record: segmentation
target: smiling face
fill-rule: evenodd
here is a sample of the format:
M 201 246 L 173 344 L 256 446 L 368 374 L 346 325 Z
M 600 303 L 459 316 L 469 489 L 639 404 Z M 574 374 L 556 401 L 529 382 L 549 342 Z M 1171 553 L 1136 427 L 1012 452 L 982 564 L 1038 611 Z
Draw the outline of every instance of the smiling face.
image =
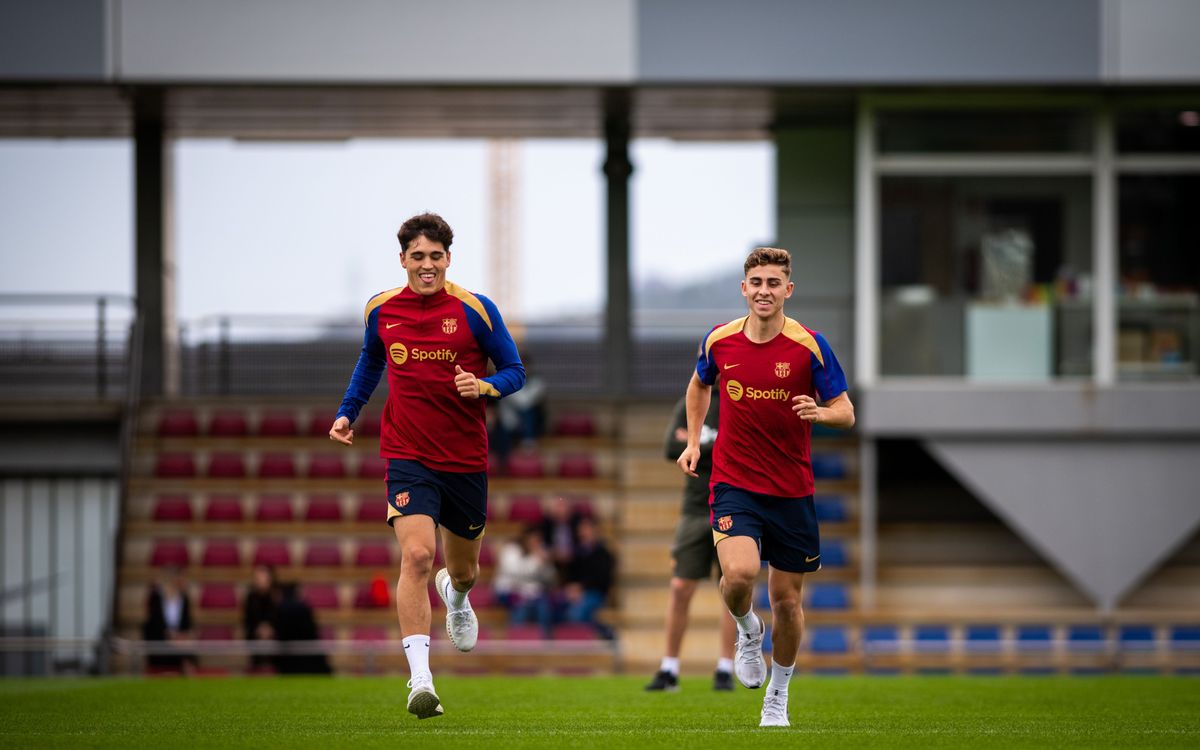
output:
M 774 264 L 765 264 L 750 268 L 741 284 L 742 295 L 746 298 L 750 313 L 761 320 L 766 321 L 782 315 L 784 303 L 793 293 L 794 283 L 789 280 L 785 266 Z
M 409 243 L 408 248 L 400 253 L 401 262 L 408 275 L 408 286 L 415 292 L 422 295 L 431 295 L 441 290 L 446 283 L 445 273 L 450 264 L 450 251 L 446 250 L 441 242 L 432 241 L 423 235 L 419 235 Z

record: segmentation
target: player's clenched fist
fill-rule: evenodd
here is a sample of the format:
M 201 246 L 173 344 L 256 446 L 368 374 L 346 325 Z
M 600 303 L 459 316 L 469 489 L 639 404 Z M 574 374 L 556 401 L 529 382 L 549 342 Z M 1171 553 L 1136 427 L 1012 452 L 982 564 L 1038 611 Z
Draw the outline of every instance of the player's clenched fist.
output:
M 814 422 L 818 421 L 820 408 L 812 397 L 807 395 L 802 395 L 792 398 L 793 404 L 792 409 L 803 421 Z
M 474 399 L 480 398 L 480 392 L 478 380 L 472 373 L 464 371 L 459 365 L 455 365 L 455 384 L 460 397 Z
M 347 417 L 343 416 L 336 419 L 329 431 L 329 436 L 331 440 L 347 445 L 352 445 L 353 439 L 353 431 L 350 427 L 350 423 Z
M 693 477 L 697 477 L 696 468 L 700 455 L 699 447 L 687 446 L 677 460 L 677 464 L 685 474 Z

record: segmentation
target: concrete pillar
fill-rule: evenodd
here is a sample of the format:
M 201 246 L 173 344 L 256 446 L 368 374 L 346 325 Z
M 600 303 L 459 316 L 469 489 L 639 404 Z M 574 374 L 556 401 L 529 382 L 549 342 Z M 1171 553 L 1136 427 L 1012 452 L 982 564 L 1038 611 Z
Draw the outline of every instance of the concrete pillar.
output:
M 632 349 L 629 243 L 629 180 L 633 170 L 629 155 L 630 125 L 630 92 L 625 89 L 612 89 L 605 93 L 605 121 L 606 157 L 604 168 L 607 183 L 606 198 L 606 265 L 607 273 L 606 292 L 604 366 L 610 395 L 619 398 L 629 395 Z

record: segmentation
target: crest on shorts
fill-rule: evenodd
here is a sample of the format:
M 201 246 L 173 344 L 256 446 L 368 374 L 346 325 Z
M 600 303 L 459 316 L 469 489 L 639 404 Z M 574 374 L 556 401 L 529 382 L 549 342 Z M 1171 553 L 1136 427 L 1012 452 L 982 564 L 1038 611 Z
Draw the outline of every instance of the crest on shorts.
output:
M 790 362 L 777 362 L 775 365 L 775 374 L 780 378 L 786 378 L 790 373 Z
M 458 323 L 457 318 L 449 317 L 447 318 L 443 318 L 442 323 L 442 330 L 446 335 L 453 334 L 457 329 Z
M 727 515 L 728 516 L 723 516 L 718 519 L 718 526 L 719 530 L 723 532 L 728 531 L 732 527 L 733 523 L 732 517 Z
M 404 491 L 396 494 L 395 498 L 396 502 L 399 507 L 403 507 L 407 505 L 410 499 L 408 491 Z

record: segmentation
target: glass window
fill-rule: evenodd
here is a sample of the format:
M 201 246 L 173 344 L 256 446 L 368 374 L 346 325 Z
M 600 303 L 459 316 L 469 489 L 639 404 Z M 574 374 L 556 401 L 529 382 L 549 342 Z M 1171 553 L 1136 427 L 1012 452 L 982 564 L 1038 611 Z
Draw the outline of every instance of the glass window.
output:
M 1092 267 L 1090 179 L 1082 177 L 891 177 L 881 180 L 881 371 L 883 375 L 962 376 L 985 380 L 1040 380 L 1059 375 L 1085 375 L 1091 372 L 1090 294 Z
M 884 153 L 913 153 L 1022 152 L 1027 153 L 1050 152 L 1089 152 L 1092 147 L 1091 128 L 1087 113 L 1071 111 L 1026 111 L 999 110 L 995 111 L 892 111 L 881 113 L 878 118 L 878 149 Z
M 1148 110 L 1125 111 L 1117 113 L 1117 147 L 1120 152 L 1165 153 L 1200 153 L 1200 98 L 1191 106 L 1171 107 Z
M 1198 373 L 1197 348 L 1200 343 L 1200 217 L 1200 175 L 1126 175 L 1119 179 L 1119 219 L 1118 244 L 1120 276 L 1117 349 L 1119 377 L 1126 379 L 1195 377 Z

